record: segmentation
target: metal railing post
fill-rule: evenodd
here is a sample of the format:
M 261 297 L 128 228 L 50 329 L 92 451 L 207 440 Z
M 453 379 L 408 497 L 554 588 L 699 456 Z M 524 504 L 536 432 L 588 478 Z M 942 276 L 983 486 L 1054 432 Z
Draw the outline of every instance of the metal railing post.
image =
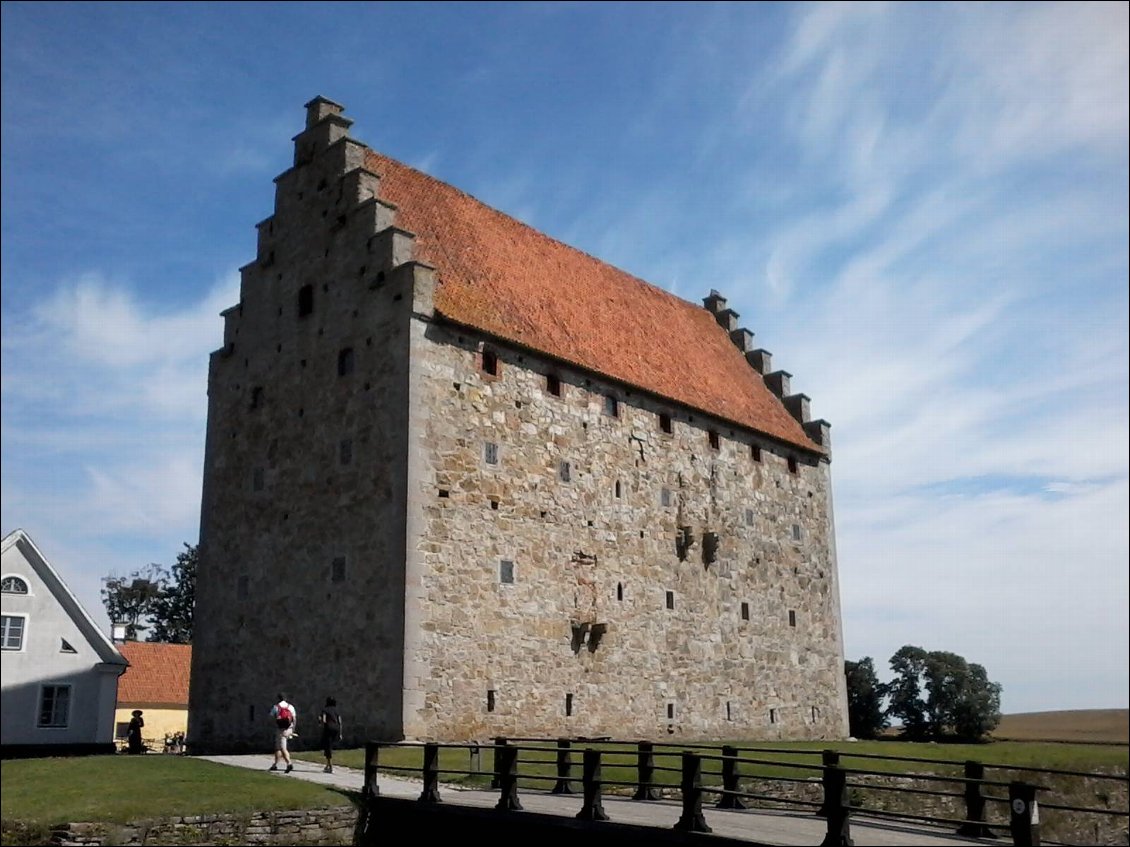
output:
M 738 751 L 734 746 L 722 746 L 722 772 L 723 788 L 726 793 L 721 795 L 716 805 L 717 808 L 744 810 L 747 806 L 740 797 L 736 796 L 736 792 L 740 792 L 740 774 L 737 761 Z
M 363 797 L 370 797 L 379 796 L 378 776 L 379 754 L 380 745 L 376 742 L 366 742 L 365 749 L 365 757 L 362 793 Z
M 840 763 L 840 752 L 833 750 L 827 749 L 822 752 L 822 764 L 824 768 L 833 767 L 838 767 Z M 815 814 L 822 817 L 828 817 L 827 795 L 825 794 L 820 807 Z
M 523 809 L 518 797 L 518 749 L 509 745 L 501 748 L 502 757 L 500 778 L 501 788 L 501 797 L 495 809 L 506 811 Z
M 419 802 L 434 803 L 442 802 L 438 793 L 439 747 L 434 743 L 427 743 L 424 747 L 424 758 L 422 771 L 423 789 L 419 798 Z
M 985 813 L 986 803 L 981 784 L 972 780 L 980 781 L 984 779 L 984 765 L 978 761 L 967 760 L 964 765 L 964 776 L 967 781 L 964 788 L 964 796 L 966 811 L 966 820 L 956 831 L 958 835 L 977 838 L 991 838 L 995 835 L 985 823 Z
M 556 761 L 557 773 L 557 781 L 551 790 L 551 794 L 575 794 L 571 784 L 571 771 L 572 767 L 571 754 L 571 743 L 570 739 L 560 738 L 557 743 L 558 748 Z
M 583 755 L 583 794 L 584 802 L 581 810 L 576 817 L 585 820 L 605 821 L 609 819 L 602 805 L 602 778 L 601 755 L 600 750 L 586 749 Z
M 474 744 L 469 747 L 469 771 L 478 774 L 481 769 L 481 749 L 478 744 Z
M 1037 847 L 1041 844 L 1038 805 L 1036 797 L 1036 786 L 1020 782 L 1011 782 L 1009 786 L 1010 816 L 1010 832 L 1012 836 L 1012 843 L 1018 847 Z
M 638 744 L 637 767 L 637 790 L 631 799 L 642 801 L 653 801 L 661 799 L 653 783 L 654 765 L 653 742 L 641 741 Z
M 682 778 L 681 782 L 682 798 L 682 815 L 673 828 L 678 831 L 709 833 L 713 831 L 706 823 L 702 810 L 701 756 L 685 751 L 682 755 Z
M 849 847 L 853 844 L 850 831 L 850 811 L 846 781 L 846 773 L 840 766 L 824 766 L 822 778 L 824 793 L 823 807 L 827 820 L 826 836 L 820 847 Z
M 502 762 L 500 752 L 500 748 L 506 746 L 508 742 L 505 737 L 496 737 L 494 740 L 494 745 L 492 771 L 492 778 L 490 784 L 490 789 L 499 789 L 501 782 L 500 783 L 501 766 Z

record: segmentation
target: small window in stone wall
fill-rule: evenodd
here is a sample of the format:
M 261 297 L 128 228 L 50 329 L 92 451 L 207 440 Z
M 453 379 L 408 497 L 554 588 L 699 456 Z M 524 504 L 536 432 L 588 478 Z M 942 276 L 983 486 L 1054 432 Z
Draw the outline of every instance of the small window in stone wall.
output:
M 672 493 L 670 489 L 666 488 L 662 488 L 660 498 L 662 507 L 667 507 L 671 506 L 672 498 Z
M 553 396 L 561 396 L 562 392 L 562 388 L 560 378 L 554 374 L 546 374 L 546 389 L 547 393 Z
M 789 624 L 790 627 L 796 627 L 796 614 L 795 610 L 789 610 L 788 614 Z
M 603 414 L 612 417 L 619 417 L 619 402 L 617 398 L 611 395 L 605 395 L 603 402 Z
M 484 349 L 481 355 L 481 368 L 484 374 L 492 376 L 497 376 L 499 372 L 499 363 L 497 354 L 493 351 Z
M 263 491 L 265 482 L 264 481 L 265 477 L 263 468 L 255 468 L 253 471 L 252 487 L 254 491 Z
M 659 415 L 659 420 L 660 428 L 663 433 L 670 434 L 673 432 L 672 418 L 669 414 L 661 413 Z
M 730 701 L 726 701 L 726 721 L 733 721 L 733 716 L 732 709 Z
M 675 702 L 668 702 L 666 705 L 666 715 L 668 720 L 675 720 Z
M 559 479 L 563 482 L 569 482 L 571 479 L 571 468 L 569 462 L 560 462 L 558 473 Z
M 572 716 L 573 712 L 573 693 L 566 693 L 565 712 L 566 716 Z
M 614 486 L 614 493 L 615 497 L 619 499 L 622 495 L 621 482 L 617 480 Z
M 801 540 L 802 536 L 802 532 L 801 528 L 799 524 L 793 524 L 791 528 L 792 538 L 797 541 Z
M 500 560 L 499 581 L 503 584 L 513 584 L 515 581 L 514 566 L 514 562 L 509 560 Z
M 673 591 L 669 590 L 665 592 L 665 601 L 666 609 L 671 610 L 675 609 L 675 595 Z
M 339 461 L 341 465 L 348 465 L 351 463 L 353 454 L 352 447 L 352 439 L 342 439 L 339 445 Z
M 299 317 L 307 316 L 313 312 L 314 304 L 314 290 L 312 285 L 304 285 L 299 289 L 298 296 L 298 313 Z
M 488 464 L 498 464 L 498 447 L 497 443 L 491 442 L 486 442 L 484 445 L 484 449 L 483 453 L 484 457 L 484 461 Z
M 353 348 L 344 348 L 338 353 L 337 371 L 339 376 L 345 376 L 353 373 L 355 368 L 355 358 Z
M 818 707 L 812 705 L 811 710 L 811 719 L 814 724 L 818 722 L 820 714 Z
M 708 432 L 709 447 L 716 450 L 720 449 L 720 436 L 718 432 L 712 430 Z
M 331 569 L 331 580 L 334 582 L 344 582 L 346 575 L 346 559 L 342 557 L 333 558 Z
M 791 474 L 797 474 L 799 469 L 797 460 L 792 457 L 788 457 L 788 469 Z
M 741 602 L 741 619 L 744 621 L 748 621 L 750 618 L 750 611 L 748 602 Z
M 624 592 L 622 583 L 617 583 L 617 600 L 622 602 L 624 598 Z
M 492 689 L 487 691 L 487 712 L 494 712 L 496 704 L 496 691 Z
M 237 589 L 236 591 L 237 599 L 245 599 L 248 597 L 249 589 L 249 578 L 245 575 L 240 575 L 237 580 Z
M 762 462 L 762 454 L 760 446 L 756 445 L 751 445 L 751 457 L 754 462 Z
M 777 724 L 777 708 L 770 708 L 769 713 L 769 719 L 771 724 Z
M 754 511 L 751 509 L 745 509 L 745 521 L 746 525 L 750 526 L 754 525 L 755 521 Z

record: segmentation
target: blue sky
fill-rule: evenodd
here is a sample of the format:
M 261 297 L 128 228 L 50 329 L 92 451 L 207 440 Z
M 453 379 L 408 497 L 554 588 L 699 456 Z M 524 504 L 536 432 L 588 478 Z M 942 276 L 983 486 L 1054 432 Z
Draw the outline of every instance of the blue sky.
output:
M 198 530 L 208 353 L 222 342 L 220 310 L 238 301 L 238 267 L 254 257 L 254 224 L 272 212 L 273 177 L 288 167 L 305 102 L 318 93 L 345 104 L 356 137 L 592 254 L 695 302 L 716 287 L 833 428 L 836 518 L 847 658 L 873 657 L 880 670 L 904 643 L 962 654 L 1004 685 L 1004 712 L 1128 706 L 1128 4 L 694 4 L 2 3 L 2 532 L 25 528 L 100 622 L 99 578 L 157 562 L 168 564 Z

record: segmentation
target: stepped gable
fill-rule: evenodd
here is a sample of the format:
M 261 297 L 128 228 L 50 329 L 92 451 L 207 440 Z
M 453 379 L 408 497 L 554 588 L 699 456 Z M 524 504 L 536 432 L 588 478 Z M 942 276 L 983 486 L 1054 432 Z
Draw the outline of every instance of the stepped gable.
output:
M 438 283 L 434 308 L 446 319 L 516 343 L 813 452 L 823 452 L 767 386 L 710 311 L 686 301 L 550 237 L 486 205 L 466 193 L 373 150 L 367 150 L 365 167 L 380 176 L 380 199 L 396 206 L 396 226 L 416 234 L 415 258 L 437 268 Z

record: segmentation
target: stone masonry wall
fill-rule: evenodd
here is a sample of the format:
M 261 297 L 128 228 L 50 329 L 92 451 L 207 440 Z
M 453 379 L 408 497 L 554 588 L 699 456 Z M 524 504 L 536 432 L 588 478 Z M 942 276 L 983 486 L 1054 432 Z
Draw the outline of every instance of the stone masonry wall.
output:
M 296 141 L 296 165 L 277 179 L 275 214 L 259 225 L 258 259 L 242 269 L 241 303 L 225 312 L 225 346 L 211 357 L 209 412 L 189 730 L 193 750 L 270 746 L 274 732 L 267 713 L 278 691 L 286 691 L 299 710 L 298 732 L 316 744 L 315 717 L 328 694 L 336 697 L 346 711 L 344 744 L 400 736 L 401 720 L 409 315 L 416 269 L 397 261 L 397 234 L 388 228 L 393 214 L 376 199 L 376 177 L 359 169 L 363 147 L 343 136 L 342 120 L 332 113 L 313 120 Z
M 412 547 L 422 576 L 417 598 L 422 636 L 410 649 L 408 674 L 425 681 L 420 709 L 405 716 L 409 735 L 448 739 L 494 736 L 588 735 L 788 739 L 844 737 L 847 731 L 842 648 L 827 462 L 712 420 L 440 323 L 417 320 L 412 333 L 413 390 L 422 393 L 413 414 L 414 447 L 426 460 L 409 482 L 422 527 Z M 500 360 L 498 376 L 483 373 L 483 346 Z M 693 543 L 682 560 L 676 546 L 681 527 L 688 527 Z M 717 533 L 716 561 L 709 562 L 707 533 Z M 547 373 L 559 378 L 561 397 L 548 391 Z M 672 433 L 662 432 L 659 414 L 670 415 Z M 604 404 L 616 398 L 615 415 Z

